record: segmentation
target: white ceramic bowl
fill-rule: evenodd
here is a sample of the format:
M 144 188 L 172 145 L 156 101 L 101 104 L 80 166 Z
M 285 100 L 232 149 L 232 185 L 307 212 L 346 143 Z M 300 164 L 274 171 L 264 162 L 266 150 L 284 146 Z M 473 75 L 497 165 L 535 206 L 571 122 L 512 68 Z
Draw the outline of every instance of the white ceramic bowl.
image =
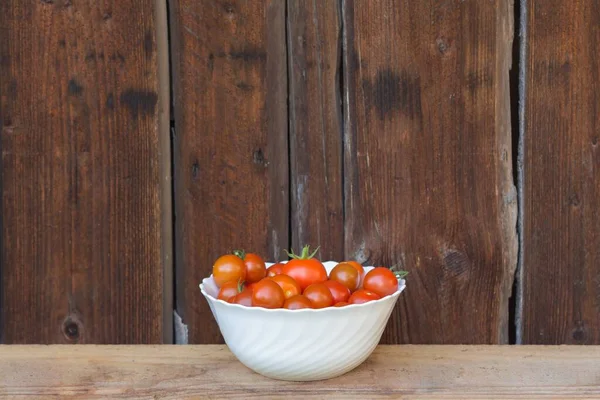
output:
M 393 294 L 371 302 L 336 308 L 290 310 L 284 309 L 269 309 L 231 304 L 217 298 L 218 290 L 211 275 L 200 283 L 200 290 L 207 300 L 227 345 L 240 362 L 257 373 L 274 379 L 294 381 L 310 381 L 327 379 L 339 376 L 355 368 L 367 359 L 379 343 L 382 334 L 399 295 L 405 289 L 405 281 L 401 280 L 397 291 Z M 338 262 L 333 261 L 323 262 L 328 274 Z M 366 272 L 374 267 L 365 267 Z

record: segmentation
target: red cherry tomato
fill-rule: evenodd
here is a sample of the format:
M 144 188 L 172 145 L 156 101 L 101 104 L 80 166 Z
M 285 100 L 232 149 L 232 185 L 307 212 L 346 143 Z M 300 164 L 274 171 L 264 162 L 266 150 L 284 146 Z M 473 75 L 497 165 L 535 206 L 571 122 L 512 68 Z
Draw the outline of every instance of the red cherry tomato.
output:
M 302 294 L 302 290 L 298 284 L 294 279 L 289 276 L 282 274 L 269 278 L 278 284 L 281 288 L 283 290 L 285 299 L 288 299 L 294 296 Z
M 283 308 L 289 309 L 292 310 L 308 308 L 313 308 L 312 304 L 308 298 L 303 295 L 296 295 L 287 299 L 284 304 Z
M 334 300 L 330 290 L 324 283 L 313 283 L 304 290 L 303 295 L 309 299 L 312 304 L 314 308 L 318 309 L 333 306 Z
M 348 300 L 349 304 L 360 304 L 365 303 L 371 301 L 380 299 L 380 296 L 375 293 L 362 289 L 356 291 L 352 294 Z
M 390 269 L 383 267 L 376 267 L 368 272 L 365 276 L 363 282 L 363 287 L 364 289 L 375 293 L 382 297 L 395 293 L 398 288 L 398 280 L 395 274 Z
M 254 306 L 272 309 L 281 308 L 285 301 L 284 292 L 278 284 L 269 278 L 265 278 L 255 284 L 252 291 L 252 302 Z
M 274 264 L 267 269 L 267 275 L 265 276 L 272 277 L 278 275 L 282 273 L 283 265 L 285 264 L 281 263 L 277 263 L 275 264 Z
M 239 304 L 244 306 L 251 307 L 253 306 L 252 295 L 252 290 L 251 290 L 247 288 L 241 292 L 231 299 L 231 302 L 235 304 Z
M 343 307 L 349 305 L 349 303 L 347 302 L 339 302 L 335 304 L 334 303 L 334 307 Z
M 352 292 L 358 289 L 361 281 L 359 273 L 357 269 L 351 265 L 347 263 L 340 263 L 332 269 L 329 275 L 329 279 L 336 281 L 342 284 L 348 288 Z
M 244 281 L 246 277 L 246 268 L 242 258 L 241 260 L 238 256 L 231 254 L 220 256 L 213 265 L 213 278 L 215 283 L 219 288 L 227 282 L 230 281 L 236 281 L 234 282 Z
M 264 260 L 258 255 L 253 253 L 246 253 L 240 250 L 237 250 L 233 253 L 242 259 L 245 265 L 246 271 L 246 277 L 245 281 L 248 283 L 254 283 L 259 281 L 266 276 L 267 272 Z
M 334 303 L 346 302 L 351 294 L 349 289 L 345 286 L 339 282 L 334 280 L 328 280 L 322 284 L 328 287 L 333 297 Z
M 316 252 L 309 254 L 309 246 L 305 246 L 300 256 L 293 254 L 293 252 L 287 254 L 293 258 L 284 265 L 282 270 L 283 274 L 290 276 L 299 284 L 302 290 L 305 290 L 311 284 L 323 282 L 327 280 L 327 272 L 323 264 L 317 259 L 313 257 Z
M 226 301 L 235 296 L 241 291 L 240 288 L 240 284 L 237 282 L 233 281 L 229 281 L 222 285 L 218 294 L 218 299 L 220 299 Z

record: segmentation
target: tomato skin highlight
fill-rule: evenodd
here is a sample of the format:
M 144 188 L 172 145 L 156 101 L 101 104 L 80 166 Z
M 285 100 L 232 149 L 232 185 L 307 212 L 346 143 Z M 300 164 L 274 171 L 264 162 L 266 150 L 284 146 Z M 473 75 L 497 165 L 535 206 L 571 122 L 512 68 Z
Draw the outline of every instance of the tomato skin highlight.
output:
M 379 300 L 381 297 L 375 293 L 363 289 L 359 289 L 352 294 L 348 300 L 348 303 L 353 304 L 362 304 L 371 301 L 375 300 Z
M 329 275 L 329 279 L 336 281 L 342 284 L 348 288 L 352 293 L 359 288 L 361 281 L 359 273 L 357 269 L 351 265 L 346 263 L 340 263 L 332 269 Z
M 323 283 L 313 283 L 304 290 L 303 295 L 309 299 L 315 309 L 325 308 L 333 305 L 334 301 L 332 294 L 328 287 Z
M 270 278 L 265 278 L 255 284 L 252 291 L 252 302 L 254 306 L 272 309 L 281 308 L 285 301 L 284 293 L 280 286 Z
M 298 283 L 291 277 L 284 274 L 280 274 L 269 278 L 278 284 L 281 288 L 283 290 L 285 299 L 288 299 L 294 296 L 302 294 L 302 291 Z
M 252 294 L 252 290 L 246 288 L 231 299 L 230 303 L 238 304 L 249 307 L 253 306 Z
M 396 292 L 398 288 L 398 280 L 395 274 L 390 269 L 383 267 L 376 267 L 368 272 L 365 276 L 363 282 L 363 288 L 374 293 L 382 297 L 390 295 Z
M 309 299 L 303 295 L 296 295 L 287 299 L 284 304 L 283 308 L 284 308 L 292 310 L 309 308 L 313 308 L 313 306 Z
M 309 259 L 293 259 L 289 261 L 283 266 L 282 273 L 291 277 L 299 284 L 302 291 L 312 284 L 325 282 L 327 279 L 327 272 L 323 264 L 318 260 L 314 258 Z
M 234 281 L 228 281 L 222 285 L 219 291 L 218 296 L 217 298 L 226 301 L 235 296 L 240 292 L 239 290 L 239 286 L 238 282 Z
M 213 279 L 215 283 L 219 288 L 229 281 L 233 281 L 237 282 L 241 281 L 245 281 L 246 275 L 246 268 L 242 259 L 235 255 L 231 254 L 227 254 L 220 257 L 216 260 L 213 266 Z
M 344 285 L 337 281 L 333 280 L 326 280 L 323 284 L 328 287 L 332 295 L 334 304 L 347 301 L 351 293 L 349 289 Z
M 275 264 L 274 264 L 267 269 L 267 273 L 266 276 L 268 277 L 272 277 L 283 273 L 283 263 L 277 263 Z

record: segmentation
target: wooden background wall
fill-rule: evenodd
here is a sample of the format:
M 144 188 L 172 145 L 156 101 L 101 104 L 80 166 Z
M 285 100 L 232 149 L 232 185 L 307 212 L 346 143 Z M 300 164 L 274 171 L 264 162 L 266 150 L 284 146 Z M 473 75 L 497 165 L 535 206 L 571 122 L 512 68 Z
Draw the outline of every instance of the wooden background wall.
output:
M 239 247 L 261 253 L 270 260 L 284 260 L 283 248 L 321 245 L 321 259 L 355 258 L 366 264 L 397 264 L 410 272 L 407 291 L 401 296 L 381 342 L 387 343 L 600 343 L 600 207 L 597 93 L 599 78 L 597 26 L 600 16 L 591 0 L 522 0 L 411 2 L 389 0 L 128 0 L 92 3 L 80 0 L 0 1 L 0 99 L 2 212 L 0 285 L 1 335 L 3 343 L 211 343 L 223 341 L 198 285 L 218 255 Z M 188 336 L 174 339 L 173 310 L 187 327 Z

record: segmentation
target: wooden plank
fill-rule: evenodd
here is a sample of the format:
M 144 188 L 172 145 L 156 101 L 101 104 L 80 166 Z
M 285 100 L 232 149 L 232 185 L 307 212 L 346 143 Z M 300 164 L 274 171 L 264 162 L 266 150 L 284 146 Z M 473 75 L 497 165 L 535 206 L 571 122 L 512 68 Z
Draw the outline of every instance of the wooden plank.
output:
M 321 246 L 317 256 L 324 260 L 342 260 L 343 252 L 342 145 L 340 84 L 341 62 L 341 16 L 338 0 L 315 1 L 288 0 L 288 26 L 290 142 L 291 239 L 293 249 L 298 251 L 307 243 L 314 248 Z
M 223 341 L 207 304 L 199 292 L 198 283 L 212 272 L 212 264 L 219 255 L 237 248 L 259 253 L 270 261 L 284 258 L 283 249 L 289 245 L 288 238 L 289 201 L 288 192 L 287 85 L 287 68 L 285 46 L 285 2 L 277 0 L 215 2 L 211 0 L 177 0 L 172 3 L 171 15 L 176 131 L 175 153 L 177 277 L 177 311 L 189 329 L 189 343 L 211 343 Z
M 366 8 L 352 0 L 344 0 L 343 5 L 345 94 L 344 98 L 345 138 L 344 143 L 346 255 L 371 264 L 397 265 L 410 272 L 406 290 L 382 339 L 384 343 L 506 343 L 508 339 L 508 304 L 516 261 L 516 192 L 513 184 L 509 98 L 509 73 L 512 37 L 512 2 L 508 0 L 453 2 L 403 2 L 391 0 L 373 0 Z
M 0 3 L 0 115 L 2 158 L 2 237 L 3 339 L 5 343 L 161 343 L 166 330 L 173 329 L 163 321 L 163 219 L 172 219 L 164 204 L 159 133 L 159 112 L 169 103 L 159 91 L 157 40 L 154 2 L 150 0 L 123 0 L 119 2 L 78 2 L 63 0 L 26 2 L 7 0 Z
M 600 204 L 600 174 L 595 170 L 600 161 L 598 100 L 597 95 L 600 84 L 597 25 L 600 21 L 600 14 L 595 1 L 587 0 L 570 3 L 556 0 L 542 1 L 529 0 L 527 8 L 526 24 L 525 92 L 522 162 L 523 253 L 520 285 L 521 299 L 521 312 L 518 330 L 520 343 L 547 343 L 600 344 L 600 218 L 598 211 Z
M 30 396 L 39 399 L 54 397 L 118 398 L 145 399 L 220 398 L 343 399 L 498 399 L 515 398 L 556 399 L 597 398 L 600 394 L 599 367 L 600 347 L 500 346 L 380 346 L 367 361 L 356 369 L 338 378 L 319 382 L 299 383 L 270 380 L 247 369 L 223 346 L 90 346 L 6 346 L 0 348 L 0 396 Z

